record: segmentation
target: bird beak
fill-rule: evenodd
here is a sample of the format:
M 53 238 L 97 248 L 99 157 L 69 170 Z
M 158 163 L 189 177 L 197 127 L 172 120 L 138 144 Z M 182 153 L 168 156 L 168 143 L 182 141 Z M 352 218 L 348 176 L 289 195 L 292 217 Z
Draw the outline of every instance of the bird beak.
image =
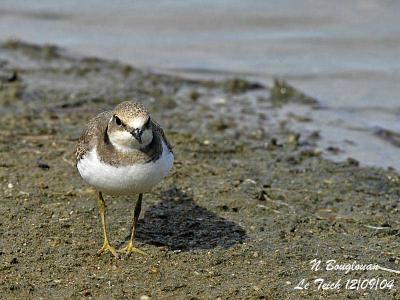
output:
M 141 144 L 142 144 L 142 135 L 143 131 L 140 129 L 133 129 L 135 130 L 131 131 L 131 133 L 136 140 Z

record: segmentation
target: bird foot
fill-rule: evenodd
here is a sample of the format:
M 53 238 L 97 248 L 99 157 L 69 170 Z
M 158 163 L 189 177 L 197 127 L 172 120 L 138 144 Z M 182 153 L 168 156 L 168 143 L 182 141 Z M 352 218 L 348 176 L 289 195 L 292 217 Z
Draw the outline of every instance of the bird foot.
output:
M 102 255 L 107 252 L 110 252 L 114 257 L 118 259 L 119 257 L 119 256 L 116 250 L 113 246 L 110 245 L 108 241 L 105 241 L 102 247 L 97 253 L 98 255 Z
M 124 253 L 129 256 L 130 255 L 133 253 L 138 253 L 142 255 L 148 256 L 148 254 L 142 250 L 138 248 L 135 247 L 131 241 L 130 241 L 127 246 L 117 251 Z

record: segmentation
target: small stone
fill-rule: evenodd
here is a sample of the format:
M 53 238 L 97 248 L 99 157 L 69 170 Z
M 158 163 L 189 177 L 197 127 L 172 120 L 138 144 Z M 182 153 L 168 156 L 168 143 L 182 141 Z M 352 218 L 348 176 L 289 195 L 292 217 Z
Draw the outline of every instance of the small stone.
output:
M 296 133 L 297 134 L 290 134 L 288 137 L 288 143 L 293 145 L 297 145 L 299 144 L 300 134 Z
M 257 182 L 252 179 L 248 179 L 250 178 L 246 179 L 244 182 L 246 183 L 253 184 L 255 185 L 256 183 Z
M 89 297 L 91 295 L 91 291 L 89 290 L 87 290 L 83 292 L 83 296 L 85 297 Z
M 13 71 L 11 75 L 8 76 L 7 81 L 9 82 L 13 82 L 18 80 L 18 73 L 15 71 Z
M 330 146 L 326 148 L 327 151 L 335 155 L 340 154 L 338 153 L 344 152 L 339 148 L 334 146 Z
M 313 131 L 310 135 L 309 137 L 312 139 L 319 139 L 321 138 L 320 133 L 319 131 Z
M 359 166 L 359 161 L 358 161 L 355 159 L 350 157 L 347 159 L 347 163 L 352 166 Z
M 139 299 L 142 300 L 150 300 L 150 297 L 146 295 L 141 295 Z
M 8 183 L 8 188 L 11 189 L 15 186 L 11 183 Z
M 267 150 L 275 150 L 278 146 L 279 148 L 278 142 L 276 138 L 271 138 L 270 141 L 265 143 L 264 146 Z
M 18 263 L 18 259 L 15 257 L 13 257 L 10 262 L 12 264 L 17 264 Z
M 268 196 L 266 192 L 264 191 L 266 190 L 261 190 L 259 191 L 258 191 L 257 195 L 257 199 L 260 201 L 264 201 L 268 199 Z
M 50 166 L 46 163 L 38 161 L 37 165 L 40 169 L 45 170 L 51 169 L 50 168 Z
M 198 100 L 199 96 L 200 98 L 200 93 L 196 91 L 192 91 L 190 94 L 190 98 L 194 101 Z
M 223 105 L 227 103 L 225 102 L 227 102 L 225 98 L 221 97 L 220 97 L 218 98 L 217 98 L 215 102 L 217 103 L 215 104 Z

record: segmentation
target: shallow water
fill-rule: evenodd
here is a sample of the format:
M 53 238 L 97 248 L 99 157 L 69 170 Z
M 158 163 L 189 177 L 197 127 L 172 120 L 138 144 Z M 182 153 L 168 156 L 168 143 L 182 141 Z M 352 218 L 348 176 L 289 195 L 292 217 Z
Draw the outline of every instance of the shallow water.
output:
M 325 109 L 312 111 L 296 106 L 286 108 L 281 112 L 308 115 L 314 120 L 310 123 L 295 123 L 291 126 L 303 132 L 317 130 L 321 132 L 320 148 L 325 149 L 330 146 L 338 147 L 343 151 L 338 154 L 326 154 L 335 159 L 344 159 L 351 156 L 366 164 L 400 169 L 400 151 L 396 146 L 374 134 L 380 128 L 400 132 L 400 104 L 397 87 L 400 80 L 400 21 L 398 17 L 400 3 L 395 1 L 285 1 L 165 1 L 161 3 L 145 1 L 126 2 L 122 1 L 70 1 L 56 4 L 49 0 L 37 2 L 11 1 L 2 1 L 0 8 L 0 39 L 7 39 L 12 37 L 38 43 L 53 43 L 79 53 L 117 59 L 137 66 L 195 76 L 217 77 L 222 76 L 245 76 L 266 82 L 277 76 L 285 78 L 292 84 L 319 100 Z

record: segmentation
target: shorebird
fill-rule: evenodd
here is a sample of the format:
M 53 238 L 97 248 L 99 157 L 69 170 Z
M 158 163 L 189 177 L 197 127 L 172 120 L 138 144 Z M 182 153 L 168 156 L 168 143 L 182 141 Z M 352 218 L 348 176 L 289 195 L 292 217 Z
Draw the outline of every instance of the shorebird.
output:
M 119 104 L 111 111 L 102 112 L 89 121 L 78 142 L 76 153 L 76 163 L 78 171 L 85 182 L 96 190 L 104 238 L 103 247 L 98 251 L 99 255 L 109 251 L 118 258 L 117 250 L 110 244 L 105 215 L 106 207 L 103 194 L 116 195 L 127 195 L 138 194 L 138 199 L 134 211 L 134 216 L 130 239 L 126 247 L 118 251 L 130 254 L 134 252 L 146 255 L 146 253 L 135 246 L 135 239 L 137 224 L 141 210 L 143 193 L 148 192 L 168 174 L 173 165 L 174 157 L 171 146 L 167 139 L 161 126 L 152 119 L 147 109 L 140 103 L 127 101 Z

